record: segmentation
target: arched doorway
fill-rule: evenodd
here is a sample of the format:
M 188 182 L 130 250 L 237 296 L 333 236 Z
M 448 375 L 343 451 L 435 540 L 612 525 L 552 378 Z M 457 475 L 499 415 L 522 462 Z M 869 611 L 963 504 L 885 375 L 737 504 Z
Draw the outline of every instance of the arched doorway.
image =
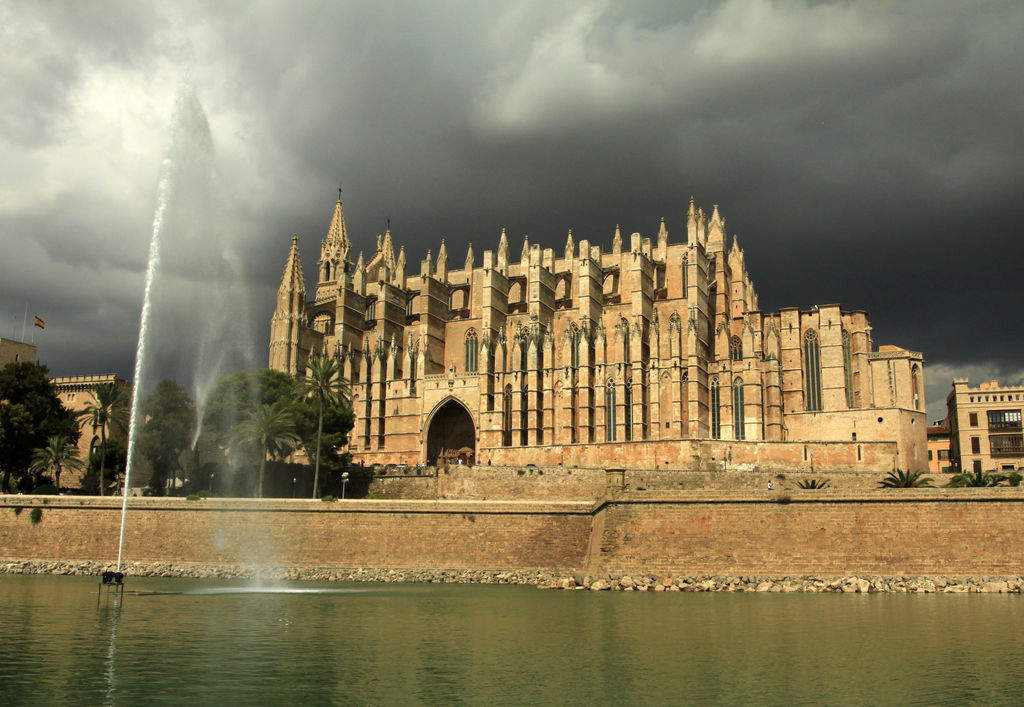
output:
M 471 416 L 467 409 L 455 399 L 449 399 L 436 410 L 428 426 L 426 453 L 428 463 L 441 464 L 473 464 L 475 460 L 475 427 Z

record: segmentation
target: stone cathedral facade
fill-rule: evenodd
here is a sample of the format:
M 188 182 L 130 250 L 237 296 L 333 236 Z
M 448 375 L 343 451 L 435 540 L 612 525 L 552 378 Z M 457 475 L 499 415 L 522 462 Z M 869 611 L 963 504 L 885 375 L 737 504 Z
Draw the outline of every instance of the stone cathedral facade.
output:
M 927 468 L 922 354 L 891 346 L 874 349 L 867 314 L 833 304 L 763 313 L 736 238 L 728 239 L 717 205 L 709 217 L 690 200 L 684 237 L 673 243 L 664 219 L 653 237 L 614 232 L 610 250 L 569 233 L 563 250 L 545 249 L 527 240 L 513 250 L 503 229 L 495 248 L 476 255 L 472 246 L 456 264 L 443 242 L 411 272 L 403 246 L 396 251 L 390 228 L 377 238 L 375 253 L 354 262 L 340 199 L 321 247 L 315 291 L 307 297 L 297 238 L 293 237 L 271 324 L 270 367 L 302 376 L 310 355 L 337 356 L 351 385 L 356 422 L 348 449 L 360 463 L 454 463 L 715 469 L 891 470 Z

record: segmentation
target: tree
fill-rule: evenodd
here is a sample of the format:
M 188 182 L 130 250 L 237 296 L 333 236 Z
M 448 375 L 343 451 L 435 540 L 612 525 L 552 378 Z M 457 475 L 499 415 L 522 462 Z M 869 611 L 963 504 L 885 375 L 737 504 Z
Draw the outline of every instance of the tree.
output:
M 236 447 L 238 442 L 237 435 L 239 425 L 250 417 L 259 406 L 285 400 L 292 402 L 298 398 L 295 379 L 287 373 L 270 369 L 263 369 L 257 372 L 238 371 L 218 379 L 211 390 L 201 411 L 203 428 L 211 434 L 221 448 L 228 449 Z
M 917 488 L 932 487 L 932 482 L 930 478 L 924 477 L 923 472 L 917 471 L 905 471 L 898 469 L 888 473 L 885 479 L 879 482 L 879 486 L 887 488 Z
M 174 381 L 166 379 L 158 384 L 142 405 L 142 411 L 145 422 L 140 443 L 140 452 L 150 461 L 153 471 L 149 486 L 161 494 L 169 479 L 177 479 L 177 473 L 181 468 L 180 458 L 183 451 L 188 448 L 196 428 L 196 417 L 193 402 L 183 387 Z
M 47 366 L 33 362 L 19 362 L 0 367 L 0 467 L 3 473 L 1 488 L 8 489 L 12 477 L 20 481 L 31 473 L 29 468 L 34 450 L 44 447 L 50 437 L 63 436 L 72 444 L 77 444 L 80 433 L 72 413 L 63 406 L 49 377 Z
M 79 456 L 77 445 L 69 441 L 67 437 L 60 435 L 49 438 L 46 446 L 36 450 L 33 454 L 30 470 L 37 475 L 53 471 L 55 478 L 55 484 L 58 494 L 60 491 L 60 476 L 63 469 L 81 471 L 84 465 Z
M 308 362 L 306 376 L 302 383 L 302 389 L 315 406 L 317 411 L 317 422 L 314 473 L 312 497 L 317 499 L 319 488 L 319 477 L 324 415 L 324 409 L 348 402 L 350 392 L 348 382 L 341 376 L 341 367 L 337 359 L 320 356 L 312 356 Z
M 98 482 L 101 463 L 105 461 L 106 465 L 113 473 L 116 480 L 119 472 L 123 472 L 127 465 L 127 443 L 115 437 L 109 437 L 104 443 L 96 445 L 89 454 L 86 469 L 86 476 L 83 480 L 83 488 L 88 487 L 92 493 L 91 485 Z
M 272 458 L 281 458 L 291 451 L 301 441 L 296 432 L 296 420 L 294 411 L 287 400 L 282 399 L 272 404 L 264 404 L 252 412 L 250 416 L 239 428 L 241 435 L 257 443 L 261 451 L 259 464 L 258 497 L 263 498 L 263 491 L 266 461 L 268 456 Z
M 104 496 L 105 480 L 106 446 L 108 427 L 115 427 L 123 432 L 127 428 L 129 412 L 128 403 L 128 396 L 124 387 L 111 382 L 97 385 L 91 393 L 92 400 L 87 402 L 81 411 L 77 413 L 78 423 L 83 426 L 91 426 L 94 435 L 99 430 L 101 441 L 101 460 L 99 470 L 99 494 Z

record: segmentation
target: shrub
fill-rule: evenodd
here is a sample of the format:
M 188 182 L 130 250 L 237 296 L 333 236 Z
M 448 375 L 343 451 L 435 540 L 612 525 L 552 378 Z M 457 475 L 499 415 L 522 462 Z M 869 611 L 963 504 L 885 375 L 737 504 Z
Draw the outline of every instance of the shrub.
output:
M 782 473 L 778 473 L 775 478 L 780 481 L 782 481 L 786 479 L 786 475 Z
M 1014 471 L 1007 476 L 1007 480 L 1010 486 L 1019 487 L 1024 479 L 1024 475 L 1023 475 L 1016 471 Z
M 336 496 L 328 494 L 323 496 L 319 499 L 323 502 L 334 502 L 338 500 Z
M 954 475 L 945 486 L 952 488 L 977 487 L 993 487 L 998 486 L 1008 480 L 1006 476 L 992 472 L 983 472 L 979 470 L 978 472 L 965 472 L 960 474 Z
M 42 517 L 42 509 L 38 507 L 33 508 L 30 514 L 30 520 L 33 526 L 39 523 Z
M 56 487 L 52 484 L 44 484 L 37 487 L 33 492 L 33 494 L 40 495 L 58 495 L 58 491 Z
M 186 500 L 191 501 L 197 501 L 203 499 L 201 498 L 203 497 L 198 494 L 193 493 L 186 496 Z
M 887 488 L 917 488 L 932 487 L 932 482 L 930 478 L 923 478 L 923 472 L 915 471 L 911 471 L 905 472 L 901 469 L 897 469 L 888 473 L 885 479 L 879 482 L 880 487 Z
M 826 478 L 824 479 L 806 479 L 795 482 L 797 487 L 803 489 L 823 489 L 829 486 L 830 480 Z
M 17 506 L 12 509 L 16 517 L 20 515 L 23 510 L 23 507 L 19 506 Z
M 786 494 L 781 494 L 776 497 L 775 502 L 779 504 L 784 505 L 791 503 L 791 497 Z

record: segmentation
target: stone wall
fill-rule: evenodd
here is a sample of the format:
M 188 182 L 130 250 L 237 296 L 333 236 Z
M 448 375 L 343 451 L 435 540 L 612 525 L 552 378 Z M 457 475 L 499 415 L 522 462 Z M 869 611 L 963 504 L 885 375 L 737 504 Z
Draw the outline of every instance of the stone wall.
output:
M 144 498 L 130 500 L 124 556 L 131 561 L 258 565 L 421 568 L 572 568 L 581 566 L 585 556 L 593 503 L 573 503 L 386 501 L 258 501 L 246 499 L 187 500 Z M 7 559 L 117 560 L 121 499 L 11 496 L 0 499 L 0 557 Z M 31 522 L 31 508 L 42 508 L 42 517 L 36 525 Z
M 722 471 L 735 470 L 786 473 L 793 471 L 832 473 L 840 472 L 889 471 L 899 466 L 898 443 L 883 441 L 851 441 L 781 442 L 714 440 L 663 440 L 526 447 L 500 447 L 481 450 L 480 461 L 501 465 L 522 464 L 524 458 L 538 466 L 604 466 L 615 462 L 609 460 L 629 460 L 629 467 L 692 469 L 702 471 Z M 922 472 L 928 470 L 925 462 Z
M 829 488 L 835 490 L 874 490 L 886 475 L 880 472 L 844 472 L 836 473 L 790 470 L 786 473 L 770 471 L 698 471 L 662 468 L 617 470 L 589 467 L 584 468 L 525 466 L 452 465 L 444 467 L 408 467 L 376 474 L 367 482 L 361 481 L 359 488 L 372 498 L 407 499 L 501 499 L 574 500 L 603 498 L 608 491 L 627 488 L 633 490 L 765 490 L 770 480 L 776 490 L 796 489 L 799 481 L 810 479 L 829 479 Z M 930 477 L 937 486 L 944 482 L 940 475 Z
M 815 576 L 870 575 L 907 576 L 937 575 L 1014 576 L 1024 573 L 1024 493 L 1018 488 L 997 489 L 904 489 L 858 492 L 799 491 L 769 494 L 701 493 L 684 500 L 679 494 L 649 493 L 607 503 L 599 511 L 604 517 L 594 524 L 599 536 L 587 570 L 612 574 L 634 572 L 693 575 Z
M 1024 492 L 1021 488 L 830 491 L 620 491 L 598 502 L 461 501 L 296 501 L 133 499 L 128 518 L 125 562 L 179 562 L 237 566 L 356 567 L 408 569 L 537 570 L 678 575 L 816 576 L 869 575 L 1020 576 L 1024 571 Z M 0 498 L 0 560 L 116 560 L 120 514 L 119 499 L 10 496 Z M 35 507 L 43 513 L 36 524 L 31 521 Z

